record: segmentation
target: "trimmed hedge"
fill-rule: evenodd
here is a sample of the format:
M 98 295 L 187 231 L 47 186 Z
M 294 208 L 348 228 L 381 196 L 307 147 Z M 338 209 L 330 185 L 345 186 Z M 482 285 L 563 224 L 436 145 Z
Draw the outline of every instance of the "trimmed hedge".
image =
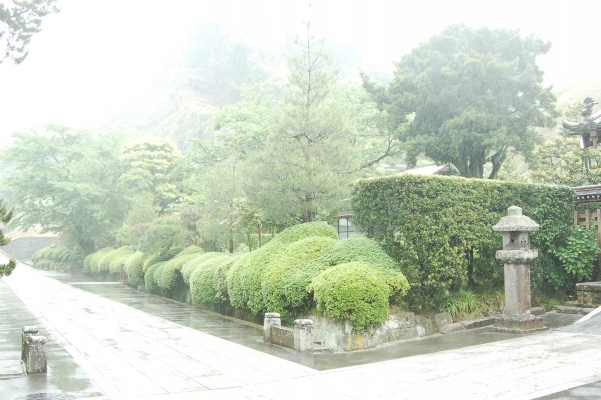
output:
M 51 244 L 53 245 L 38 250 L 33 256 L 31 261 L 34 267 L 38 268 L 73 272 L 81 268 L 81 263 L 83 258 L 83 254 L 79 250 L 61 247 L 57 247 L 56 244 Z
M 156 263 L 149 267 L 145 273 L 144 278 L 145 286 L 148 293 L 159 293 L 159 288 L 155 280 L 155 273 L 165 262 L 165 261 Z
M 161 289 L 165 287 L 166 286 L 163 280 L 163 271 L 167 262 L 161 262 L 155 270 L 153 274 L 153 277 L 154 283 L 157 287 Z M 157 293 L 161 291 L 157 289 L 153 289 L 156 290 L 154 293 Z
M 196 253 L 191 253 L 180 255 L 179 254 L 174 258 L 166 262 L 166 263 L 162 271 L 162 277 L 157 283 L 161 288 L 165 290 L 169 290 L 174 289 L 178 281 L 178 277 L 182 276 L 181 274 L 182 268 L 185 264 L 199 256 L 200 253 Z
M 204 250 L 197 246 L 193 245 L 183 249 L 183 250 L 178 253 L 176 257 L 179 257 L 184 256 L 190 254 L 197 254 L 204 253 Z
M 143 272 L 146 273 L 149 268 L 153 265 L 159 262 L 167 261 L 169 259 L 167 254 L 164 252 L 156 252 L 151 255 L 144 261 L 143 268 Z
M 389 290 L 390 302 L 394 304 L 400 304 L 409 290 L 410 286 L 398 263 L 387 254 L 378 243 L 366 237 L 354 236 L 348 239 L 339 241 L 334 248 L 324 254 L 318 261 L 320 263 L 327 267 L 350 262 L 361 262 L 366 265 L 379 269 L 384 273 Z
M 334 227 L 323 222 L 316 221 L 318 222 L 312 222 L 295 225 L 288 228 L 275 236 L 269 243 L 274 242 L 280 244 L 287 245 L 309 237 L 328 237 L 337 240 L 339 239 L 337 231 Z
M 184 281 L 187 285 L 190 285 L 190 276 L 199 265 L 208 260 L 212 258 L 224 255 L 226 253 L 216 252 L 210 252 L 208 253 L 200 253 L 196 254 L 196 257 L 184 264 L 181 270 L 182 277 Z
M 313 278 L 320 273 L 322 269 L 316 262 L 325 253 L 334 248 L 338 241 L 330 237 L 318 236 L 303 239 L 288 245 L 279 256 L 276 262 L 272 263 L 270 269 L 265 271 L 262 283 L 262 294 L 266 311 L 282 313 L 282 318 L 287 318 L 288 310 L 308 309 L 310 305 L 308 296 L 307 287 Z
M 231 304 L 236 308 L 247 308 L 255 314 L 259 314 L 266 311 L 267 307 L 263 293 L 264 274 L 279 262 L 279 257 L 288 245 L 309 237 L 323 237 L 338 240 L 336 229 L 323 222 L 312 222 L 296 225 L 288 228 L 277 235 L 264 246 L 242 257 L 232 265 L 228 273 L 227 286 Z
M 127 260 L 134 252 L 132 248 L 128 246 L 123 246 L 107 254 L 100 259 L 98 266 L 99 271 L 108 271 L 111 273 L 120 273 L 121 265 L 122 264 L 126 263 Z
M 538 185 L 453 177 L 404 175 L 400 177 L 393 177 L 359 181 L 353 186 L 352 209 L 354 221 L 372 238 L 381 243 L 386 252 L 400 264 L 411 285 L 409 303 L 415 309 L 436 307 L 448 292 L 456 291 L 470 283 L 489 287 L 503 285 L 503 265 L 495 259 L 495 252 L 502 248 L 502 235 L 492 231 L 492 227 L 507 213 L 507 208 L 513 205 L 521 206 L 525 214 L 540 224 L 540 230 L 532 235 L 532 247 L 539 249 L 539 257 L 532 266 L 532 286 L 548 287 L 553 275 L 564 269 L 556 254 L 568 235 L 573 222 L 573 190 L 567 187 Z
M 138 288 L 139 286 L 144 284 L 144 277 L 143 264 L 145 259 L 145 255 L 140 251 L 136 251 L 128 260 L 126 266 L 126 270 L 129 284 L 135 288 Z
M 313 279 L 308 289 L 313 291 L 317 309 L 323 312 L 328 318 L 344 320 L 348 319 L 358 332 L 371 326 L 385 321 L 388 315 L 388 287 L 381 271 L 365 264 L 358 262 L 344 263 L 327 269 Z
M 87 256 L 84 260 L 84 270 L 86 270 L 86 264 L 88 264 L 90 268 L 88 269 L 94 274 L 98 274 L 100 271 L 99 265 L 101 260 L 107 255 L 116 250 L 112 247 L 107 247 L 99 250 Z
M 213 257 L 201 263 L 194 270 L 189 279 L 190 285 L 190 291 L 193 304 L 215 304 L 220 302 L 215 287 L 215 274 L 222 264 L 228 264 L 230 260 L 230 255 L 222 254 L 221 256 Z
M 281 252 L 285 249 L 284 245 L 274 239 L 266 245 L 252 252 L 245 255 L 233 264 L 228 273 L 227 285 L 230 301 L 233 307 L 238 308 L 246 308 L 250 310 L 255 314 L 259 314 L 266 311 L 266 307 L 263 300 L 262 289 L 263 276 L 265 272 L 271 268 L 270 263 L 276 260 Z
M 236 254 L 231 256 L 225 261 L 220 264 L 214 275 L 214 280 L 215 296 L 217 303 L 224 303 L 229 302 L 229 296 L 227 288 L 227 279 L 228 273 L 233 264 L 240 258 L 246 254 L 242 253 L 240 254 Z

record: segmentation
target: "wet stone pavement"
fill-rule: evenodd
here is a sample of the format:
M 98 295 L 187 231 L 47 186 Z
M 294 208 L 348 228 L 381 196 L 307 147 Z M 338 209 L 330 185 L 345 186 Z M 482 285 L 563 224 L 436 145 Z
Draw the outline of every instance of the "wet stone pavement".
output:
M 494 333 L 477 330 L 395 343 L 353 353 L 303 354 L 263 343 L 261 326 L 230 319 L 135 290 L 122 284 L 95 282 L 85 277 L 23 268 L 9 283 L 28 306 L 32 305 L 46 317 L 36 321 L 50 321 L 57 331 L 41 331 L 53 343 L 52 332 L 60 339 L 53 345 L 58 355 L 67 338 L 62 367 L 51 366 L 45 386 L 25 385 L 28 393 L 40 393 L 47 388 L 79 397 L 101 395 L 83 386 L 76 392 L 61 381 L 62 388 L 51 380 L 60 378 L 60 369 L 76 363 L 68 357 L 73 346 L 80 353 L 77 358 L 110 398 L 209 399 L 256 399 L 325 398 L 338 399 L 407 398 L 535 398 L 546 395 L 550 398 L 601 398 L 598 381 L 601 377 L 601 343 L 597 332 L 600 319 L 590 320 L 585 334 L 570 326 L 554 329 L 580 319 L 580 315 L 547 314 L 544 318 L 551 331 L 525 336 Z M 20 377 L 0 381 L 0 399 L 26 398 L 6 386 L 7 382 L 22 393 L 23 380 L 36 377 Z M 95 384 L 80 368 L 62 374 L 62 379 Z M 13 325 L 31 325 L 38 313 L 29 320 L 12 320 Z M 0 291 L 0 299 L 10 298 L 10 294 Z M 16 344 L 20 357 L 20 327 Z M 26 287 L 32 282 L 36 293 Z M 1 309 L 3 316 L 8 313 L 10 309 Z M 0 342 L 0 356 L 5 342 Z
M 38 400 L 54 398 L 58 399 L 57 395 L 62 395 L 61 400 L 94 397 L 103 395 L 102 391 L 97 385 L 53 336 L 38 320 L 4 282 L 0 279 L 0 399 L 33 399 Z M 47 374 L 25 375 L 21 360 L 21 330 L 22 326 L 38 326 L 40 335 L 45 336 L 48 340 L 46 347 L 48 362 L 48 369 Z
M 123 284 L 98 282 L 89 277 L 45 271 L 38 271 L 44 275 L 86 291 L 200 331 L 275 356 L 321 371 L 326 370 L 359 365 L 449 350 L 515 338 L 512 334 L 489 332 L 485 328 L 445 335 L 440 334 L 416 339 L 390 343 L 362 351 L 312 354 L 301 354 L 292 350 L 263 343 L 262 326 L 238 320 L 234 320 L 200 310 L 191 306 L 179 304 L 159 297 L 142 292 Z M 548 313 L 543 316 L 545 325 L 551 329 L 569 325 L 580 319 L 583 315 Z

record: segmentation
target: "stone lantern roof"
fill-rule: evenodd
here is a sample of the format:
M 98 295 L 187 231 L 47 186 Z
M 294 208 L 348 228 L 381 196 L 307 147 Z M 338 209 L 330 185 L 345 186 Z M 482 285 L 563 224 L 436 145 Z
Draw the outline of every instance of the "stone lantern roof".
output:
M 500 221 L 494 226 L 493 225 L 493 230 L 497 232 L 526 231 L 534 231 L 538 230 L 540 226 L 534 221 L 530 218 L 522 214 L 522 208 L 516 206 L 512 206 L 508 208 L 508 216 L 502 217 Z

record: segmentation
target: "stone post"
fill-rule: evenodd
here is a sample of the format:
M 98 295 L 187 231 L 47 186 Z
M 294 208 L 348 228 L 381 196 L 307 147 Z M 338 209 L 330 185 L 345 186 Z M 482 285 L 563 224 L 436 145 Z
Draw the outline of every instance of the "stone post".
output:
M 299 319 L 294 321 L 294 350 L 301 352 L 312 352 L 314 344 L 313 341 L 313 336 L 312 332 L 313 328 L 313 321 L 309 319 Z
M 263 341 L 266 343 L 271 343 L 271 326 L 281 326 L 281 319 L 279 313 L 265 313 L 264 322 L 264 332 Z
M 26 356 L 26 344 L 29 337 L 38 335 L 39 331 L 38 327 L 32 326 L 26 326 L 22 328 L 23 333 L 22 334 L 22 349 L 21 360 L 25 362 Z
M 523 215 L 520 207 L 513 206 L 508 208 L 508 216 L 504 217 L 493 227 L 494 231 L 503 232 L 503 250 L 498 250 L 495 257 L 504 263 L 505 309 L 505 313 L 496 317 L 494 330 L 513 333 L 527 333 L 547 329 L 543 324 L 542 318 L 531 314 L 530 265 L 534 259 L 538 257 L 538 251 L 530 248 L 530 232 L 538 230 L 539 225 L 528 217 Z
M 29 374 L 47 373 L 47 358 L 45 346 L 47 341 L 45 336 L 28 336 L 26 344 L 25 364 L 26 374 L 31 375 Z

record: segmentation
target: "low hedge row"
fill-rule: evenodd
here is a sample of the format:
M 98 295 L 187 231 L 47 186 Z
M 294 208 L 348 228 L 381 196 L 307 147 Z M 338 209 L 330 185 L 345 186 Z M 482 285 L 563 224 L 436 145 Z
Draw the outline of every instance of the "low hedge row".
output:
M 38 250 L 33 256 L 31 261 L 36 268 L 61 271 L 67 271 L 74 272 L 81 268 L 81 264 L 83 256 L 81 252 L 76 250 L 59 247 L 55 244 Z
M 205 253 L 199 248 L 190 248 L 176 251 L 164 251 L 147 256 L 140 251 L 133 252 L 130 248 L 102 249 L 85 259 L 91 270 L 101 271 L 116 262 L 124 262 L 130 284 L 135 287 L 143 286 L 148 293 L 174 296 L 173 290 L 180 282 L 189 286 L 192 304 L 207 305 L 230 305 L 238 309 L 246 309 L 257 315 L 267 311 L 278 312 L 285 318 L 293 317 L 307 310 L 315 304 L 329 317 L 351 320 L 357 330 L 386 319 L 389 302 L 402 298 L 408 289 L 408 284 L 399 267 L 375 242 L 369 239 L 356 237 L 345 241 L 339 241 L 334 228 L 320 221 L 294 226 L 277 235 L 264 246 L 249 253 L 233 255 L 215 252 Z M 343 291 L 334 295 L 330 289 L 331 281 L 338 279 L 345 270 L 348 274 L 338 287 Z M 337 303 L 346 308 L 344 314 Z M 361 306 L 360 301 L 367 302 Z

